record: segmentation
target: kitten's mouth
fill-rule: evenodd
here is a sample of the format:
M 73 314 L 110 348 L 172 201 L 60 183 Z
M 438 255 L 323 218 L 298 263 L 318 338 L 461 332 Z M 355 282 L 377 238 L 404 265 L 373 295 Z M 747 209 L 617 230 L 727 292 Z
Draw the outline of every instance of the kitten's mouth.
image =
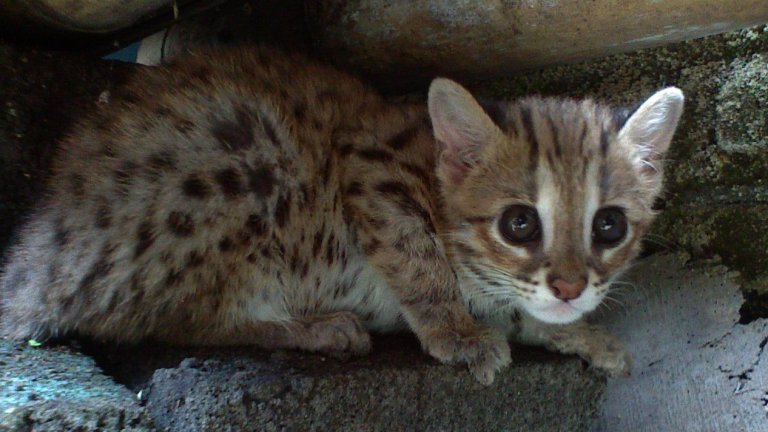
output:
M 530 313 L 536 318 L 542 321 L 555 324 L 566 324 L 574 321 L 581 317 L 586 312 L 570 303 L 571 302 L 558 301 L 545 306 L 531 308 Z

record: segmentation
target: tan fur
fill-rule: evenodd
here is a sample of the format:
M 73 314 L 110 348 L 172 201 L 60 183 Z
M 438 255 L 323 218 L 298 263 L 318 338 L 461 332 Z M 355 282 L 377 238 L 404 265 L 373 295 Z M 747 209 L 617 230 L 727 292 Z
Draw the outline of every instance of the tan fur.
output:
M 546 268 L 565 274 L 590 272 L 596 291 L 604 295 L 611 279 L 638 251 L 639 239 L 652 219 L 651 203 L 659 187 L 644 184 L 642 167 L 635 167 L 632 137 L 620 139 L 610 110 L 589 102 L 532 99 L 498 106 L 502 115 L 491 120 L 467 92 L 451 82 L 432 86 L 430 110 L 438 142 L 447 119 L 473 119 L 471 149 L 436 145 L 426 108 L 389 104 L 354 78 L 324 66 L 262 48 L 193 55 L 169 67 L 144 71 L 62 143 L 47 197 L 24 227 L 0 282 L 2 293 L 1 333 L 16 338 L 76 334 L 129 343 L 150 337 L 177 344 L 250 344 L 336 353 L 364 354 L 371 347 L 368 332 L 411 328 L 429 353 L 442 361 L 466 363 L 481 382 L 490 383 L 496 371 L 509 362 L 509 347 L 503 335 L 515 328 L 530 341 L 550 346 L 561 332 L 518 329 L 528 320 L 527 306 L 511 300 L 531 296 L 547 282 L 537 279 Z M 510 203 L 537 204 L 542 174 L 558 186 L 550 201 L 556 204 L 551 247 L 514 252 L 498 241 L 493 220 Z M 585 192 L 602 181 L 600 202 L 621 201 L 633 226 L 632 238 L 609 256 L 588 247 L 583 238 Z M 468 273 L 468 262 L 503 286 L 487 296 Z M 595 359 L 600 342 L 581 350 L 568 346 L 568 350 Z M 605 139 L 610 143 L 606 152 L 599 151 Z

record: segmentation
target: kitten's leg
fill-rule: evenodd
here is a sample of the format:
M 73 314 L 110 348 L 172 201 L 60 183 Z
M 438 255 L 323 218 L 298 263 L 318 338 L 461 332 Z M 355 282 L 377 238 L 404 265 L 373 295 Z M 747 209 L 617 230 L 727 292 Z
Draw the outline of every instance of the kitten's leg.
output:
M 361 223 L 362 229 L 358 232 L 362 246 L 370 262 L 385 278 L 400 303 L 402 314 L 426 351 L 441 362 L 451 364 L 466 363 L 477 380 L 487 385 L 493 382 L 495 373 L 510 363 L 510 347 L 502 331 L 478 322 L 470 315 L 462 301 L 457 278 L 436 236 L 428 226 L 428 220 L 414 217 L 407 212 L 422 208 L 418 202 L 408 195 L 395 192 L 390 196 L 354 197 L 362 218 L 389 210 L 387 226 L 373 231 L 369 224 Z
M 321 353 L 339 357 L 344 357 L 351 354 L 357 356 L 367 354 L 371 348 L 371 337 L 356 314 L 349 312 L 337 312 L 324 315 L 298 318 L 293 320 L 281 322 L 256 322 L 244 324 L 208 335 L 204 336 L 202 340 L 191 341 L 195 344 L 223 346 L 248 345 L 256 345 L 270 350 L 281 349 L 295 349 Z
M 365 232 L 361 232 L 363 247 L 369 255 L 370 262 L 383 274 L 400 303 L 402 314 L 426 351 L 441 362 L 451 364 L 463 363 L 468 365 L 471 372 L 477 380 L 486 385 L 493 383 L 495 373 L 510 362 L 510 349 L 508 341 L 502 331 L 478 322 L 469 314 L 462 300 L 456 275 L 443 252 L 426 230 L 411 222 L 415 229 L 387 230 L 378 232 L 377 237 Z
M 630 354 L 626 351 L 622 342 L 614 336 L 608 333 L 603 327 L 586 323 L 582 321 L 564 325 L 547 324 L 537 320 L 526 314 L 522 314 L 519 333 L 513 336 L 516 341 L 524 344 L 542 346 L 552 351 L 567 354 L 575 354 L 583 358 L 592 366 L 606 372 L 611 376 L 628 376 L 632 368 L 632 359 Z

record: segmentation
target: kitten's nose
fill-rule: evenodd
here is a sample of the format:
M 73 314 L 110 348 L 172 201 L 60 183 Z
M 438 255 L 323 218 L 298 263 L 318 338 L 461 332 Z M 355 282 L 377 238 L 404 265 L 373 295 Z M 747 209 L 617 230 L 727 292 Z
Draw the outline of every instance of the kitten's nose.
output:
M 586 287 L 587 283 L 587 278 L 582 276 L 571 282 L 557 275 L 549 275 L 548 280 L 549 286 L 556 298 L 566 301 L 575 299 L 579 297 Z

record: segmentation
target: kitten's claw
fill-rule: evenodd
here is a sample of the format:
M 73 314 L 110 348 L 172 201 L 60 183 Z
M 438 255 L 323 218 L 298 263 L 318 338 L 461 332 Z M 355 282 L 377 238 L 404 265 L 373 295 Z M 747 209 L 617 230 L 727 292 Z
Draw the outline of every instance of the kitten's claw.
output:
M 483 385 L 489 385 L 493 383 L 496 373 L 511 362 L 509 342 L 500 330 L 478 326 L 467 331 L 458 331 L 450 329 L 440 330 L 431 333 L 424 343 L 429 354 L 444 363 L 452 364 L 459 363 L 466 363 L 474 377 Z

